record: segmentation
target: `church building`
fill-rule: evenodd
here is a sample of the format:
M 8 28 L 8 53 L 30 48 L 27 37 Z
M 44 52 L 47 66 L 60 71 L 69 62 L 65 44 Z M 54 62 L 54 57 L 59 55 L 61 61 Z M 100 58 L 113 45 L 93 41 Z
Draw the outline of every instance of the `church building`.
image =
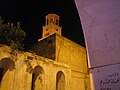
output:
M 60 18 L 58 15 L 54 14 L 48 14 L 45 18 L 46 20 L 45 25 L 43 25 L 42 39 L 38 39 L 38 43 L 33 47 L 32 52 L 15 51 L 13 52 L 11 48 L 7 46 L 3 45 L 0 45 L 0 90 L 91 90 L 90 87 L 90 81 L 88 68 L 87 63 L 87 59 L 86 50 L 85 48 L 70 40 L 62 36 L 62 28 L 59 23 Z

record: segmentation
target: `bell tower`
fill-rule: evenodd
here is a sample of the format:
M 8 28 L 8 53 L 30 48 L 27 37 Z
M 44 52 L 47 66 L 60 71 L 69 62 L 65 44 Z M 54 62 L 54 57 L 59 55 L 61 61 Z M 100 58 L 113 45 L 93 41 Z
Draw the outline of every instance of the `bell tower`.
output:
M 55 14 L 48 14 L 46 17 L 46 21 L 44 26 L 43 24 L 42 38 L 44 38 L 48 37 L 48 36 L 56 33 L 60 35 L 61 35 L 61 27 L 59 25 L 59 16 Z M 39 38 L 38 42 L 40 40 Z

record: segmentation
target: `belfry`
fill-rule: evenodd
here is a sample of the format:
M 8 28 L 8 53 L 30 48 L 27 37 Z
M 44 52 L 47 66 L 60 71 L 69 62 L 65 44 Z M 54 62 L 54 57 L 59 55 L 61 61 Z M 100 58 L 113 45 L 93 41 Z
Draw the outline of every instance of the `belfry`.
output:
M 61 35 L 61 29 L 62 29 L 59 25 L 59 19 L 60 17 L 58 15 L 54 14 L 49 14 L 47 15 L 46 16 L 46 21 L 44 26 L 43 24 L 42 38 L 42 39 L 47 37 L 51 35 L 56 33 L 57 34 Z M 41 39 L 38 39 L 39 42 Z

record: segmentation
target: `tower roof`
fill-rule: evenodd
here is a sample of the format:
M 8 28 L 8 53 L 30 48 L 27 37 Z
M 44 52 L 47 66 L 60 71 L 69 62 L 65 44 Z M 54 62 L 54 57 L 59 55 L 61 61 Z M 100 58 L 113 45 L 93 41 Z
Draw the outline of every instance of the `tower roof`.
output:
M 56 14 L 48 14 L 47 16 L 46 14 L 46 19 L 53 17 L 53 18 L 57 19 L 61 18 Z
M 60 17 L 56 14 L 50 14 L 46 15 L 46 21 L 44 26 L 43 24 L 42 38 L 37 40 L 40 41 L 40 40 L 45 38 L 51 35 L 56 33 L 57 34 L 61 35 L 61 31 L 62 27 L 59 26 L 59 19 Z

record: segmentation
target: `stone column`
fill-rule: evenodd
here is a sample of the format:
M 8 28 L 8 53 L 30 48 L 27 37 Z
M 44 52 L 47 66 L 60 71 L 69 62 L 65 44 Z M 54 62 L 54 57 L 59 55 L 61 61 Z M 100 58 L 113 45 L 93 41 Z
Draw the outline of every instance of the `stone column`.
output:
M 89 65 L 90 71 L 93 77 L 93 82 L 92 84 L 95 88 L 95 90 L 120 90 L 120 85 L 119 87 L 120 81 L 120 40 L 120 0 L 75 0 L 76 5 L 79 13 L 82 25 L 85 38 L 88 55 Z M 104 72 L 105 71 L 107 72 Z M 97 85 L 98 84 L 100 85 Z

